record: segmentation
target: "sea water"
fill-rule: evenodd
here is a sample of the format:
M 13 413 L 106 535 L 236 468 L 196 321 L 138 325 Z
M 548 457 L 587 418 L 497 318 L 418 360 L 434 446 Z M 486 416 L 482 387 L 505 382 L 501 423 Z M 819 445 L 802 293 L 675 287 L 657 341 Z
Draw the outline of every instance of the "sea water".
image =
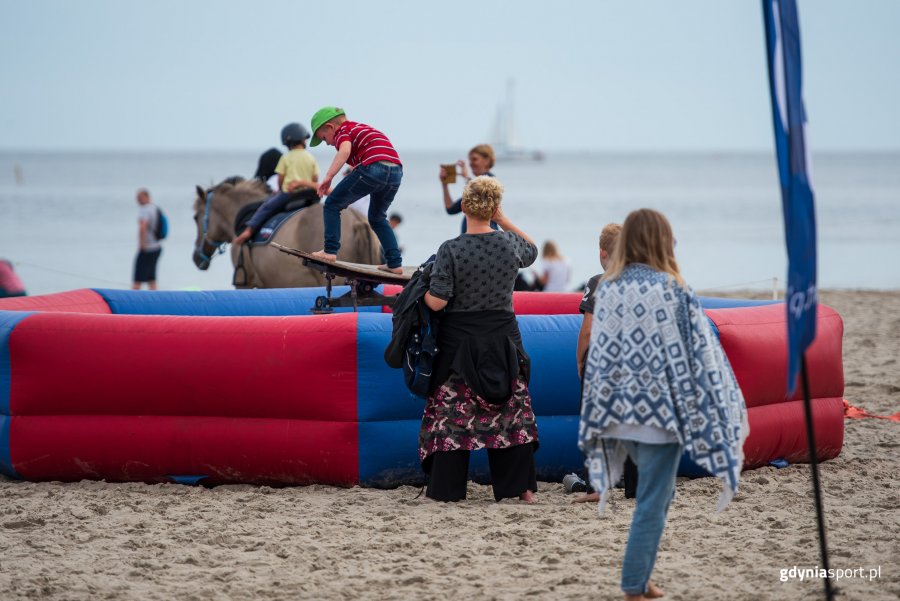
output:
M 677 240 L 676 255 L 685 279 L 697 290 L 784 288 L 786 257 L 780 192 L 774 157 L 770 154 L 721 154 L 590 154 L 548 155 L 543 162 L 500 162 L 493 170 L 505 187 L 504 210 L 513 221 L 540 244 L 553 239 L 573 266 L 572 290 L 599 271 L 598 236 L 603 224 L 622 221 L 630 210 L 642 207 L 658 208 L 671 220 Z M 11 260 L 31 295 L 88 287 L 129 288 L 138 234 L 135 190 L 144 186 L 169 217 L 170 229 L 158 267 L 160 289 L 230 289 L 232 268 L 228 254 L 215 258 L 208 272 L 198 271 L 190 258 L 197 233 L 192 213 L 196 184 L 206 187 L 232 175 L 252 176 L 259 153 L 0 152 L 0 258 Z M 819 285 L 823 288 L 899 289 L 900 281 L 900 153 L 890 154 L 828 154 L 813 156 L 813 169 L 818 233 Z M 396 231 L 407 265 L 418 264 L 434 253 L 441 242 L 458 234 L 462 217 L 445 214 L 438 175 L 439 165 L 465 157 L 461 150 L 438 153 L 403 153 L 404 180 L 390 211 L 402 214 L 404 221 Z M 333 154 L 316 149 L 321 172 L 325 171 Z M 454 198 L 461 194 L 461 183 L 452 187 Z

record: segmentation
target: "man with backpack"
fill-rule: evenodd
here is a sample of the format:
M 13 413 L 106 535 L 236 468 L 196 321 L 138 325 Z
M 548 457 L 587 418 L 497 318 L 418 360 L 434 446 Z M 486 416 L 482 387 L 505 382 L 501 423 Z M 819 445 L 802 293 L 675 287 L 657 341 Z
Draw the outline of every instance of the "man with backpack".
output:
M 148 190 L 141 188 L 137 193 L 139 230 L 138 234 L 139 250 L 135 262 L 133 285 L 133 290 L 139 290 L 144 282 L 149 290 L 157 290 L 156 277 L 156 266 L 161 253 L 161 247 L 160 240 L 167 235 L 167 222 L 165 217 L 162 213 L 152 202 Z

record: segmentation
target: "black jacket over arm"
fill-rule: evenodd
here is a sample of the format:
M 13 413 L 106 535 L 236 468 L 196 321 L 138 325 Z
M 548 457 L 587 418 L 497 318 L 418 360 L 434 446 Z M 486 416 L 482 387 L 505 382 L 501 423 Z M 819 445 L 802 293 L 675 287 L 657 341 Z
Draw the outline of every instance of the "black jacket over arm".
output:
M 515 314 L 504 310 L 488 310 L 467 312 L 445 312 L 441 317 L 441 325 L 438 336 L 438 352 L 431 381 L 433 394 L 435 388 L 445 383 L 452 373 L 458 373 L 474 392 L 492 404 L 504 404 L 514 391 L 513 384 L 521 372 L 527 384 L 530 376 L 530 360 L 524 349 Z

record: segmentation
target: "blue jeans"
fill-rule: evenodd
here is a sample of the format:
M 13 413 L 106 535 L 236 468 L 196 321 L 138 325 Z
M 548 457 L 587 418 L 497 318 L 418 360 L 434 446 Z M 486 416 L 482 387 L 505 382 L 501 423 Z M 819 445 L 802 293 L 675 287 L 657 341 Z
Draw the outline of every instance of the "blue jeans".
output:
M 253 232 L 257 233 L 262 225 L 272 216 L 282 211 L 290 198 L 294 195 L 294 193 L 284 192 L 279 192 L 267 198 L 250 219 L 247 223 L 247 227 L 250 227 Z
M 621 589 L 627 594 L 636 595 L 644 594 L 656 560 L 659 545 L 666 521 L 667 512 L 674 496 L 677 471 L 683 451 L 681 444 L 649 444 L 623 440 L 628 453 L 637 467 L 638 473 L 637 502 L 632 521 L 622 567 Z
M 357 167 L 337 185 L 324 203 L 324 249 L 326 253 L 336 254 L 340 248 L 341 225 L 340 212 L 357 200 L 367 195 L 371 196 L 367 218 L 381 245 L 388 267 L 394 268 L 402 265 L 401 253 L 394 233 L 387 219 L 387 211 L 399 188 L 403 174 L 401 165 L 379 162 L 364 166 Z

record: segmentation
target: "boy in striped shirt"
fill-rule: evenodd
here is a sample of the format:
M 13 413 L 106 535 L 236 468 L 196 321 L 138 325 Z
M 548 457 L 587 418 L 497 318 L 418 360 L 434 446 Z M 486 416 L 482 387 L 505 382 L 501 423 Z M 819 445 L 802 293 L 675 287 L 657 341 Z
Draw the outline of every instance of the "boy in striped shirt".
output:
M 316 146 L 322 142 L 335 147 L 337 153 L 318 189 L 320 196 L 329 195 L 324 205 L 324 249 L 312 255 L 330 261 L 336 260 L 340 244 L 340 212 L 358 199 L 370 195 L 368 219 L 370 225 L 381 243 L 386 262 L 380 269 L 394 273 L 402 273 L 401 255 L 395 235 L 387 219 L 387 212 L 399 188 L 402 177 L 402 164 L 396 151 L 387 137 L 382 133 L 367 125 L 347 120 L 343 109 L 336 107 L 324 107 L 313 115 L 311 125 L 313 136 L 310 146 Z M 346 162 L 353 170 L 328 194 L 333 179 Z

